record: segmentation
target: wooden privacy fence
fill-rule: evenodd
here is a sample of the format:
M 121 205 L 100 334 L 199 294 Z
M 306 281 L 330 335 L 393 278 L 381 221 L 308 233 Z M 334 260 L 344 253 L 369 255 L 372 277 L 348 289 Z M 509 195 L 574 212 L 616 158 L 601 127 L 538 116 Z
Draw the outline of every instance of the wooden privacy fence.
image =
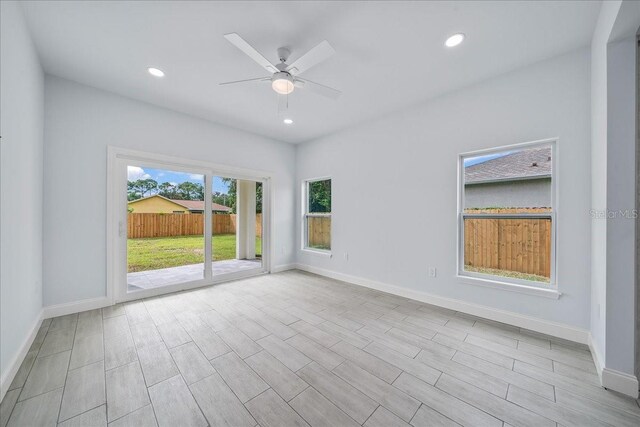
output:
M 464 261 L 465 265 L 481 268 L 488 268 L 504 270 L 550 277 L 551 265 L 551 218 L 464 218 Z M 536 208 L 534 209 L 504 209 L 470 210 L 466 212 L 470 214 L 481 213 L 498 213 L 502 214 L 523 213 L 549 213 L 548 208 Z
M 204 235 L 204 222 L 205 216 L 202 214 L 181 214 L 173 213 L 169 214 L 151 213 L 129 213 L 127 223 L 127 238 L 169 237 L 195 235 Z M 236 232 L 236 224 L 237 218 L 236 214 L 214 214 L 212 217 L 212 228 L 213 234 L 228 234 Z M 262 214 L 256 214 L 256 236 L 262 237 Z
M 308 246 L 312 248 L 325 249 L 330 249 L 331 241 L 331 217 L 307 217 L 308 225 Z

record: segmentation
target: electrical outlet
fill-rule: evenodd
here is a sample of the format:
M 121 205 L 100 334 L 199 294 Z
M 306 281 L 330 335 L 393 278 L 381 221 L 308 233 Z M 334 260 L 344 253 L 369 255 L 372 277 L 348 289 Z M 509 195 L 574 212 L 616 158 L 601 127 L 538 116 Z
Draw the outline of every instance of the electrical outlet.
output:
M 344 260 L 347 261 L 348 261 L 349 257 L 349 256 L 348 252 L 345 252 L 344 255 Z
M 437 269 L 434 267 L 429 267 L 428 272 L 429 277 L 434 278 L 436 277 L 437 273 Z

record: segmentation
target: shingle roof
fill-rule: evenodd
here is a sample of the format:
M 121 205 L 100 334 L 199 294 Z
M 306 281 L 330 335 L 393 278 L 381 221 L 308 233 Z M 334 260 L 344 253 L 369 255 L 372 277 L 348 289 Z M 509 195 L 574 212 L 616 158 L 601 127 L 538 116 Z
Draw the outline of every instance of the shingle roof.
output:
M 466 167 L 464 171 L 465 180 L 465 184 L 474 184 L 486 182 L 510 180 L 543 178 L 551 176 L 552 166 L 551 152 L 551 147 L 542 147 L 517 151 L 504 156 Z
M 185 207 L 189 210 L 204 211 L 204 201 L 192 200 L 180 200 L 168 199 L 175 203 Z M 231 208 L 216 203 L 212 203 L 212 210 L 217 211 L 230 212 Z

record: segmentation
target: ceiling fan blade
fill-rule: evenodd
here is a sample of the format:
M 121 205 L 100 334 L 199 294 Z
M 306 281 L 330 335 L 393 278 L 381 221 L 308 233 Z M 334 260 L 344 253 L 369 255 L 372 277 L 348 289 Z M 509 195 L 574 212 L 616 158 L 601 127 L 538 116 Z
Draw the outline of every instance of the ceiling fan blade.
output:
M 297 87 L 303 88 L 315 93 L 335 100 L 339 98 L 342 92 L 336 89 L 317 83 L 311 81 L 306 79 L 301 79 L 297 78 L 295 83 Z
M 224 37 L 231 43 L 268 71 L 272 73 L 278 72 L 278 69 L 272 64 L 261 54 L 247 42 L 243 39 L 236 33 L 224 34 Z
M 219 83 L 219 85 L 228 85 L 240 83 L 254 82 L 257 81 L 268 81 L 272 78 L 268 77 L 259 77 L 261 78 L 256 78 L 241 80 Z
M 328 41 L 325 40 L 313 48 L 286 68 L 286 71 L 294 75 L 298 75 L 329 58 L 335 53 L 335 51 Z

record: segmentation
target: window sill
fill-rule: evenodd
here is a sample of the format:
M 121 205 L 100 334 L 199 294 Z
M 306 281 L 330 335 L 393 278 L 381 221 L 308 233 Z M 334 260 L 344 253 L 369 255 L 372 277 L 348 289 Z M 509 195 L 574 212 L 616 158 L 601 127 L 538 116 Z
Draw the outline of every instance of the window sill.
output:
M 306 248 L 302 248 L 301 251 L 303 252 L 312 254 L 322 256 L 329 258 L 333 257 L 331 251 L 322 250 Z
M 457 274 L 457 278 L 459 282 L 469 284 L 482 286 L 507 291 L 520 293 L 548 298 L 557 300 L 563 294 L 556 289 L 546 289 L 537 287 L 498 281 Z

